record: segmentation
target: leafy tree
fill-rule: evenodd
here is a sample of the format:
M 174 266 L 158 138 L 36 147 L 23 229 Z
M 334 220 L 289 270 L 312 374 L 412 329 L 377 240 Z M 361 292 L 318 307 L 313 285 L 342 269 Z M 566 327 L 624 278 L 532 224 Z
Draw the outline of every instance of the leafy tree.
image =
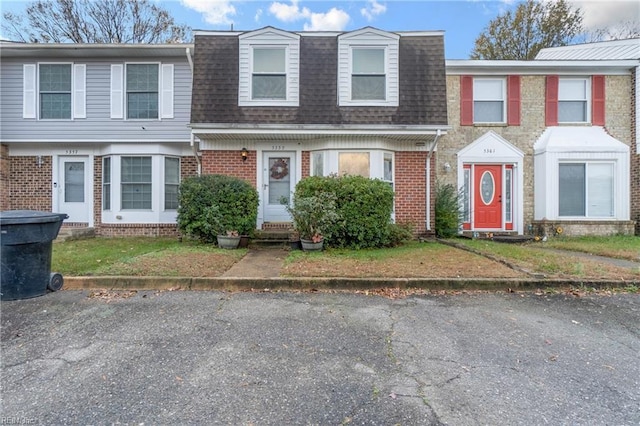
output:
M 172 43 L 185 41 L 190 32 L 189 27 L 176 24 L 168 11 L 147 0 L 37 0 L 26 8 L 25 16 L 4 12 L 2 26 L 5 33 L 14 40 L 26 42 L 55 43 Z
M 582 10 L 574 9 L 564 0 L 541 2 L 534 0 L 529 0 L 519 4 L 514 12 L 508 11 L 492 20 L 480 35 L 476 39 L 474 48 L 470 55 L 471 59 L 508 60 L 532 60 L 542 48 L 568 45 L 578 35 L 583 31 L 582 18 Z
M 586 42 L 596 42 L 608 40 L 616 40 L 636 38 L 640 38 L 640 24 L 636 21 L 629 20 L 625 21 L 621 21 L 614 25 L 598 28 L 587 33 L 586 38 Z

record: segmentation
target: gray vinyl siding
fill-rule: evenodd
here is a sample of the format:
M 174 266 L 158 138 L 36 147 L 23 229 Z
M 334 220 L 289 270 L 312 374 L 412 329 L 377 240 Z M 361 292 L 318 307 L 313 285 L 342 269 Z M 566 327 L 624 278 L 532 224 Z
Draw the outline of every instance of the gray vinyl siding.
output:
M 153 62 L 167 64 L 174 64 L 174 119 L 132 120 L 110 118 L 110 64 L 141 61 L 133 58 L 124 59 L 120 58 L 114 61 L 85 59 L 73 61 L 77 64 L 86 64 L 86 119 L 52 120 L 23 119 L 23 64 L 42 62 L 72 62 L 68 59 L 44 58 L 28 61 L 3 58 L 0 70 L 0 137 L 2 141 L 23 141 L 27 142 L 49 141 L 80 142 L 103 141 L 133 141 L 148 142 L 169 141 L 186 142 L 190 141 L 190 130 L 187 126 L 190 120 L 191 94 L 191 70 L 186 60 L 182 61 L 172 58 L 145 58 L 143 62 Z

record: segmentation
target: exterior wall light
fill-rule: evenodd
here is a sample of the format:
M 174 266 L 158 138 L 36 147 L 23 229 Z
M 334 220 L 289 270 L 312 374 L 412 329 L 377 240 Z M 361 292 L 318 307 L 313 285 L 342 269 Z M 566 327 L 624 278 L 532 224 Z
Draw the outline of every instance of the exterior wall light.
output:
M 243 147 L 241 153 L 242 160 L 244 163 L 247 159 L 248 154 L 248 150 L 247 149 Z
M 449 173 L 451 170 L 451 166 L 447 161 L 445 164 L 444 162 L 443 168 L 445 173 Z

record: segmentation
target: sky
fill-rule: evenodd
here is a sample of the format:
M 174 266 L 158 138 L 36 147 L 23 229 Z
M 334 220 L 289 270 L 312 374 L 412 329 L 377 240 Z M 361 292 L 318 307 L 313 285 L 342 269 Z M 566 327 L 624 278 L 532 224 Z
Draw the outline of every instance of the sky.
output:
M 445 30 L 445 55 L 447 59 L 465 59 L 469 57 L 477 37 L 487 26 L 491 20 L 508 10 L 516 10 L 518 0 L 357 0 L 330 1 L 326 0 L 287 0 L 269 1 L 247 0 L 149 0 L 168 10 L 178 24 L 185 24 L 196 30 L 230 30 L 252 30 L 270 26 L 290 31 L 313 30 L 348 31 L 370 26 L 388 31 L 422 31 Z M 628 0 L 568 0 L 572 6 L 580 8 L 584 14 L 584 26 L 588 29 L 612 26 L 622 21 L 640 22 L 640 2 Z M 1 0 L 0 5 L 1 10 L 21 14 L 30 2 L 25 0 Z

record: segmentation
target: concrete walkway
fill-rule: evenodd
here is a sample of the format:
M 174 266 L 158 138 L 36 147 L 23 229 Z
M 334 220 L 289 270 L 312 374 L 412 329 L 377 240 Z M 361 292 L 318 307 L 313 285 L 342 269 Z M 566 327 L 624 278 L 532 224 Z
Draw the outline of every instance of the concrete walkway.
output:
M 245 256 L 222 275 L 225 278 L 274 278 L 279 277 L 283 264 L 288 252 L 282 248 L 251 248 Z

